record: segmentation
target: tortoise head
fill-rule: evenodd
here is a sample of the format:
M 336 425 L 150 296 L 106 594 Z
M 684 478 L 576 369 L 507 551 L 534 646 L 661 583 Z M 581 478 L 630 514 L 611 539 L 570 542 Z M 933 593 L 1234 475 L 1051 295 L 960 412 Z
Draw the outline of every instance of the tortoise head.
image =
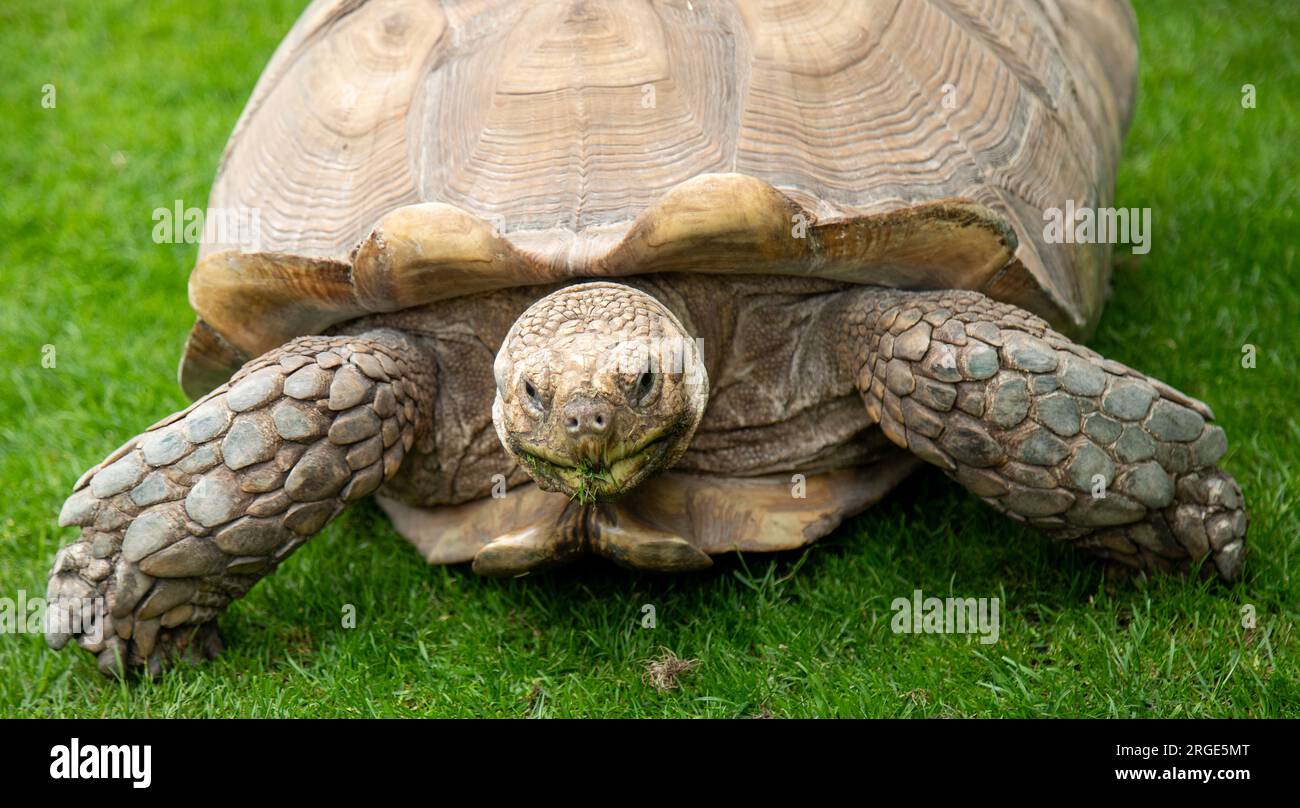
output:
M 708 402 L 708 383 L 698 346 L 671 311 L 650 295 L 619 283 L 595 282 L 565 287 L 537 301 L 517 319 L 500 348 L 493 366 L 497 390 L 493 408 L 493 421 L 504 447 L 545 490 L 562 492 L 581 502 L 615 499 L 676 461 L 688 446 Z

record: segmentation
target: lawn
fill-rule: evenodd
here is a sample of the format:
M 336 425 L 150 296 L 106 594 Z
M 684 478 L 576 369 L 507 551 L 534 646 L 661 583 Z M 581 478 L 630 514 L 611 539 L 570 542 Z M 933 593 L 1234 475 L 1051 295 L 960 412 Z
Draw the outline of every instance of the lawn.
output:
M 1154 231 L 1149 255 L 1119 254 L 1113 299 L 1090 346 L 1210 402 L 1230 439 L 1224 466 L 1239 479 L 1251 509 L 1251 559 L 1235 587 L 1165 578 L 1147 584 L 1107 582 L 1096 564 L 1007 521 L 933 471 L 913 478 L 889 500 L 803 553 L 725 558 L 707 573 L 673 578 L 635 575 L 593 561 L 547 576 L 506 582 L 477 579 L 466 567 L 428 568 L 370 503 L 351 509 L 221 619 L 228 650 L 212 664 L 171 671 L 156 682 L 111 683 L 78 651 L 50 652 L 39 635 L 0 635 L 0 716 L 1293 716 L 1300 713 L 1297 586 L 1291 564 L 1300 560 L 1298 373 L 1300 362 L 1300 218 L 1300 6 L 1288 0 L 1198 3 L 1141 1 L 1142 89 L 1119 180 L 1117 206 L 1152 208 Z M 81 472 L 156 419 L 187 404 L 174 379 L 177 360 L 192 317 L 185 283 L 197 247 L 152 242 L 154 208 L 204 204 L 224 142 L 266 60 L 305 3 L 301 0 L 6 1 L 0 11 L 0 289 L 0 597 L 41 596 L 50 560 L 73 533 L 55 525 L 60 504 Z M 892 634 L 890 602 L 913 591 L 1001 598 L 1002 630 L 995 645 L 964 636 Z M 647 666 L 669 654 L 697 662 L 666 691 L 656 687 Z M 1242 85 L 1255 85 L 1255 108 L 1242 108 Z M 347 604 L 356 607 L 356 628 L 341 626 Z M 1241 366 L 1246 344 L 1255 346 L 1255 368 Z M 655 627 L 642 627 L 645 604 L 654 605 Z M 1255 628 L 1242 627 L 1246 606 L 1253 607 Z

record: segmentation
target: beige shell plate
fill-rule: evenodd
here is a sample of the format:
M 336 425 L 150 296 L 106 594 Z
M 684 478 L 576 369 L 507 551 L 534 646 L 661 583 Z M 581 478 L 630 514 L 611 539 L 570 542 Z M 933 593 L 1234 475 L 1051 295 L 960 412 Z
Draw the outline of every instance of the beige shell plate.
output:
M 194 397 L 223 382 L 238 365 L 297 336 L 325 332 L 335 324 L 367 314 L 389 312 L 495 289 L 573 279 L 683 272 L 801 275 L 839 281 L 897 286 L 938 286 L 984 290 L 996 297 L 1049 306 L 1020 265 L 1008 263 L 1015 251 L 1015 234 L 1003 219 L 984 207 L 964 202 L 938 202 L 861 218 L 819 223 L 790 199 L 759 180 L 739 175 L 705 175 L 683 183 L 640 217 L 621 242 L 594 263 L 581 267 L 541 263 L 544 257 L 516 246 L 479 218 L 445 204 L 424 204 L 401 208 L 387 215 L 345 261 L 272 253 L 219 252 L 202 260 L 190 277 L 190 301 L 200 318 L 191 336 L 181 368 L 182 386 Z
M 544 492 L 530 484 L 513 489 L 505 496 L 434 509 L 417 508 L 381 496 L 378 500 L 400 534 L 412 542 L 431 565 L 471 562 L 483 547 L 500 537 L 538 528 L 549 531 L 580 533 L 581 552 L 593 551 L 636 568 L 670 568 L 647 560 L 628 559 L 602 539 L 601 533 L 620 529 L 635 533 L 633 539 L 658 533 L 682 538 L 703 556 L 736 551 L 768 552 L 798 548 L 827 535 L 845 520 L 879 501 L 921 462 L 901 452 L 870 465 L 807 476 L 800 497 L 792 496 L 792 481 L 788 474 L 744 479 L 671 472 L 661 474 L 639 487 L 636 496 L 615 504 L 588 506 L 594 512 L 575 518 L 576 510 L 565 496 Z
M 216 383 L 221 370 L 287 339 L 355 316 L 502 286 L 669 271 L 795 274 L 910 287 L 975 288 L 1043 315 L 1068 333 L 1084 331 L 1099 313 L 1108 274 L 1108 246 L 1044 244 L 1041 213 L 1050 206 L 1108 204 L 1137 70 L 1132 11 L 1120 0 L 619 0 L 547 0 L 533 3 L 409 0 L 316 0 L 275 52 L 230 140 L 210 199 L 211 208 L 258 212 L 260 245 L 205 243 L 191 281 L 191 301 L 201 317 L 182 362 L 183 385 L 192 395 Z

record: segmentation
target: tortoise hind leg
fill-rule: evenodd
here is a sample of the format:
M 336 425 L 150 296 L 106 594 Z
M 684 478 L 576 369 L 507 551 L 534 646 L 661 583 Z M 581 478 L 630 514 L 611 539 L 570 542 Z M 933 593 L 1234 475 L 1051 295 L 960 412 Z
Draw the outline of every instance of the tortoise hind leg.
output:
M 1071 342 L 1034 315 L 970 291 L 907 292 L 869 290 L 849 317 L 849 342 L 856 382 L 869 412 L 890 439 L 932 464 L 1003 512 L 1085 550 L 1139 571 L 1175 569 L 1209 558 L 1223 579 L 1237 578 L 1244 560 L 1247 521 L 1240 489 L 1232 478 L 1214 465 L 1227 449 L 1223 430 L 1212 423 L 1209 408 L 1163 384 Z
M 74 636 L 81 647 L 97 656 L 100 668 L 107 675 L 142 666 L 153 675 L 177 655 L 212 656 L 221 648 L 214 621 L 222 609 L 272 570 L 347 505 L 371 492 L 396 472 L 427 418 L 433 380 L 417 349 L 398 332 L 375 331 L 359 337 L 308 337 L 296 339 L 246 365 L 225 385 L 139 435 L 82 478 L 60 514 L 60 524 L 81 526 L 81 537 L 57 554 L 48 585 L 47 643 L 58 649 Z

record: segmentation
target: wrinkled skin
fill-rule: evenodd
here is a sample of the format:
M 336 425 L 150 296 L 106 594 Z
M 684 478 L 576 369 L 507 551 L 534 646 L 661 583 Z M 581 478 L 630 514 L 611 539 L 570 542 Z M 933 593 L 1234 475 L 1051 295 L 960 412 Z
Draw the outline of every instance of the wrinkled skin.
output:
M 572 497 L 559 524 L 532 523 L 482 545 L 472 563 L 481 574 L 515 575 L 541 571 L 592 550 L 637 570 L 678 571 L 707 567 L 709 558 L 689 541 L 619 510 L 660 470 L 737 478 L 869 467 L 885 441 L 933 465 L 1005 515 L 1131 571 L 1198 570 L 1232 580 L 1242 571 L 1248 522 L 1241 490 L 1216 464 L 1228 446 L 1208 407 L 1149 377 L 1073 343 L 1032 314 L 968 290 L 904 291 L 780 277 L 712 277 L 700 274 L 647 276 L 542 289 L 513 289 L 345 323 L 338 334 L 300 337 L 259 357 L 188 409 L 156 423 L 82 477 L 59 518 L 82 533 L 55 558 L 47 592 L 51 615 L 69 618 L 46 627 L 53 648 L 72 641 L 95 656 L 105 674 L 138 667 L 155 674 L 174 660 L 218 652 L 217 615 L 352 503 L 374 492 L 423 507 L 481 501 L 500 474 L 514 487 L 531 475 L 540 486 Z
M 570 286 L 541 299 L 516 320 L 493 364 L 497 390 L 492 417 L 502 444 L 544 490 L 562 492 L 579 501 L 614 499 L 631 490 L 648 477 L 676 462 L 688 447 L 708 402 L 708 380 L 698 346 L 671 312 L 651 296 L 629 287 L 606 282 Z
M 907 292 L 859 287 L 832 292 L 818 309 L 823 320 L 786 324 L 777 336 L 835 358 L 827 371 L 801 375 L 792 364 L 777 364 L 786 377 L 748 388 L 742 411 L 811 391 L 823 400 L 836 400 L 841 380 L 851 380 L 869 417 L 892 442 L 936 466 L 1009 516 L 1133 569 L 1175 569 L 1208 557 L 1224 578 L 1235 578 L 1244 559 L 1247 519 L 1237 483 L 1214 465 L 1227 444 L 1208 407 L 1151 378 L 1072 343 L 1032 314 L 966 291 Z M 648 374 L 644 350 L 627 362 L 628 346 L 694 343 L 680 322 L 715 325 L 726 305 L 715 296 L 687 294 L 682 319 L 673 315 L 647 290 L 614 283 L 587 283 L 559 290 L 538 301 L 518 319 L 497 355 L 494 419 L 502 443 L 541 486 L 583 501 L 617 499 L 682 456 L 706 408 L 708 388 L 688 383 L 693 374 Z M 810 443 L 823 428 L 780 435 L 783 442 Z M 733 349 L 726 362 L 750 372 L 764 357 L 738 358 Z M 702 364 L 697 351 L 687 359 Z

